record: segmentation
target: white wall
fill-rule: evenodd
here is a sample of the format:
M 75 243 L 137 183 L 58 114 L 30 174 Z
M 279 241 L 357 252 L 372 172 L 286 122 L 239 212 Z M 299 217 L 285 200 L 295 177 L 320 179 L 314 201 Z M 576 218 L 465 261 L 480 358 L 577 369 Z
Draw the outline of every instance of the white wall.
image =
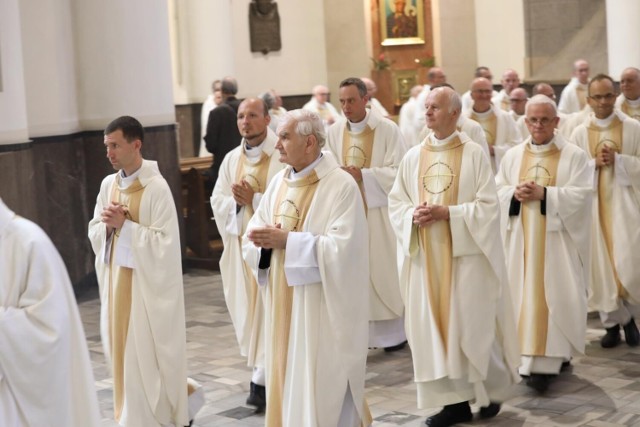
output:
M 232 2 L 233 48 L 233 62 L 235 66 L 234 76 L 238 81 L 240 97 L 254 96 L 273 87 L 281 95 L 309 93 L 314 85 L 327 83 L 327 62 L 324 25 L 323 0 L 312 0 L 296 1 L 277 1 L 280 18 L 282 49 L 277 52 L 271 52 L 267 55 L 250 52 L 249 27 L 249 1 L 236 1 Z
M 79 131 L 76 84 L 75 61 L 73 47 L 71 8 L 69 0 L 40 0 L 37 6 L 23 2 L 20 10 L 24 61 L 24 73 L 29 133 L 30 137 L 47 136 L 73 133 Z
M 23 74 L 23 62 L 19 11 L 18 0 L 1 0 L 0 5 L 0 61 L 2 84 L 0 92 L 0 144 L 6 144 L 23 143 L 28 141 L 25 89 Z
M 640 50 L 638 47 L 637 42 L 640 37 L 640 28 L 638 25 L 638 17 L 640 17 L 640 1 L 636 0 L 606 0 L 606 7 L 607 36 L 608 56 L 608 67 L 610 75 L 616 80 L 618 80 L 623 70 L 628 67 L 633 67 L 640 68 Z
M 210 91 L 212 81 L 234 73 L 233 42 L 234 34 L 232 30 L 231 0 L 168 0 L 169 12 L 169 25 L 173 72 L 173 83 L 174 103 L 183 104 L 203 101 Z
M 475 16 L 477 51 L 477 59 L 478 65 L 488 66 L 492 70 L 494 77 L 494 83 L 498 83 L 504 70 L 510 68 L 516 70 L 522 79 L 525 74 L 525 42 L 524 9 L 523 0 L 474 0 L 475 6 Z
M 175 112 L 173 100 L 167 4 L 156 0 L 82 0 L 74 2 L 74 14 L 77 68 L 79 120 L 83 130 L 100 130 L 113 119 L 122 115 L 132 115 L 139 119 L 144 126 L 150 126 L 175 123 Z

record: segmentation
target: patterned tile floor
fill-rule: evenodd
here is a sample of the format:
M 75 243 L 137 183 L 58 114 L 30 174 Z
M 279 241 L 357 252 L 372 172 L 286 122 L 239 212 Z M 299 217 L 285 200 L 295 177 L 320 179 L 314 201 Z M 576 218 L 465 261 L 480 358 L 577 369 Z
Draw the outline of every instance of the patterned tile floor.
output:
M 589 318 L 586 356 L 574 359 L 571 368 L 558 377 L 545 395 L 541 396 L 522 384 L 514 388 L 513 397 L 504 404 L 501 413 L 489 422 L 477 420 L 466 425 L 487 425 L 504 427 L 555 426 L 588 426 L 597 427 L 620 426 L 640 426 L 640 348 L 631 349 L 625 343 L 612 350 L 601 350 L 598 340 L 603 333 L 596 318 Z M 223 426 L 228 427 L 264 426 L 264 415 L 256 414 L 244 404 L 248 391 L 250 372 L 238 351 L 234 335 L 223 297 L 219 274 L 201 270 L 193 270 L 185 275 L 189 375 L 204 386 L 207 403 L 196 418 L 195 427 Z M 420 410 L 416 408 L 410 349 L 406 349 L 389 355 L 380 350 L 371 350 L 368 358 L 366 396 L 374 418 L 374 426 L 383 427 L 401 426 L 410 427 L 424 426 L 425 417 L 438 410 Z M 110 419 L 112 415 L 112 382 L 105 363 L 99 336 L 99 303 L 96 298 L 84 297 L 79 304 L 87 336 L 103 418 L 103 427 L 116 425 Z

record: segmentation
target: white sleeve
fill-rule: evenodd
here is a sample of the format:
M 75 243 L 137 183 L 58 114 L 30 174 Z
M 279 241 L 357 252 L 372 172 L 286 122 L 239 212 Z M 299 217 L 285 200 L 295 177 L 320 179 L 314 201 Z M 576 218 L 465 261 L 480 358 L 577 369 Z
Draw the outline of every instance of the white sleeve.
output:
M 592 158 L 588 162 L 588 167 L 592 169 L 593 171 L 593 187 L 592 187 L 594 191 L 597 191 L 598 187 L 598 170 L 596 166 L 596 160 Z
M 229 212 L 227 216 L 227 222 L 225 225 L 225 231 L 230 235 L 235 236 L 239 236 L 241 233 L 243 210 L 242 208 L 237 212 L 236 204 L 235 203 L 230 206 Z
M 317 259 L 316 247 L 317 237 L 309 232 L 289 232 L 286 244 L 284 270 L 289 286 L 293 286 L 311 284 L 321 282 L 321 278 L 320 271 Z
M 263 195 L 263 193 L 254 193 L 252 203 L 254 213 L 258 208 L 258 207 Z
M 132 221 L 126 219 L 122 227 L 121 226 L 119 237 L 117 241 L 114 253 L 114 265 L 134 269 L 135 265 L 132 251 L 131 250 L 133 234 L 132 225 Z
M 366 200 L 368 209 L 377 208 L 389 205 L 388 204 L 388 196 L 376 179 L 374 173 L 368 169 L 361 169 L 362 174 Z
M 628 174 L 623 161 L 618 153 L 615 153 L 614 168 L 614 172 L 616 181 L 619 185 L 624 186 L 631 186 L 631 181 Z

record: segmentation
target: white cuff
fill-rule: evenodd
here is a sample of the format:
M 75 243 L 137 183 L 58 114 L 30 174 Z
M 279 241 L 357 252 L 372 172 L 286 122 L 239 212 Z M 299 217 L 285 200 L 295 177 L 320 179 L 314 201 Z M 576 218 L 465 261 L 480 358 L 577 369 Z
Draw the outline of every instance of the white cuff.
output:
M 376 179 L 374 173 L 369 169 L 361 169 L 365 193 L 365 197 L 367 204 L 367 208 L 370 209 L 382 207 L 388 205 L 388 195 L 382 188 Z
M 257 211 L 258 207 L 263 195 L 263 193 L 254 193 L 253 199 L 252 202 L 253 212 Z
M 227 216 L 227 222 L 225 225 L 225 230 L 227 234 L 234 236 L 239 236 L 241 233 L 242 219 L 244 212 L 244 206 L 236 213 L 237 206 L 234 202 L 230 208 L 229 212 Z
M 284 270 L 289 286 L 303 285 L 321 282 L 321 277 L 317 259 L 316 248 L 316 244 L 317 238 L 311 232 L 289 232 L 286 244 Z
M 114 252 L 114 265 L 134 269 L 135 265 L 131 248 L 133 235 L 133 222 L 129 220 L 126 220 L 121 228 Z
M 269 268 L 263 269 L 258 269 L 258 275 L 257 282 L 259 286 L 263 286 L 267 284 L 269 275 L 270 267 Z

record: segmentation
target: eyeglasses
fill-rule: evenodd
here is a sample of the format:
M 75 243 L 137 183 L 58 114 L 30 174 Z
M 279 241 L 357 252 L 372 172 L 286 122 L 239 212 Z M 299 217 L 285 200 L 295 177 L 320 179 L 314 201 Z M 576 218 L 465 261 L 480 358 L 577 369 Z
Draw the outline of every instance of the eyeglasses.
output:
M 534 126 L 538 125 L 545 126 L 549 125 L 553 120 L 552 118 L 545 117 L 540 119 L 536 118 L 531 118 L 527 117 L 526 120 L 528 123 Z
M 511 97 L 510 102 L 525 102 L 528 100 L 526 99 L 518 99 L 512 98 Z
M 612 93 L 607 93 L 609 94 L 601 95 L 590 95 L 589 98 L 590 98 L 599 103 L 599 102 L 606 101 L 610 101 L 616 98 L 616 95 Z

